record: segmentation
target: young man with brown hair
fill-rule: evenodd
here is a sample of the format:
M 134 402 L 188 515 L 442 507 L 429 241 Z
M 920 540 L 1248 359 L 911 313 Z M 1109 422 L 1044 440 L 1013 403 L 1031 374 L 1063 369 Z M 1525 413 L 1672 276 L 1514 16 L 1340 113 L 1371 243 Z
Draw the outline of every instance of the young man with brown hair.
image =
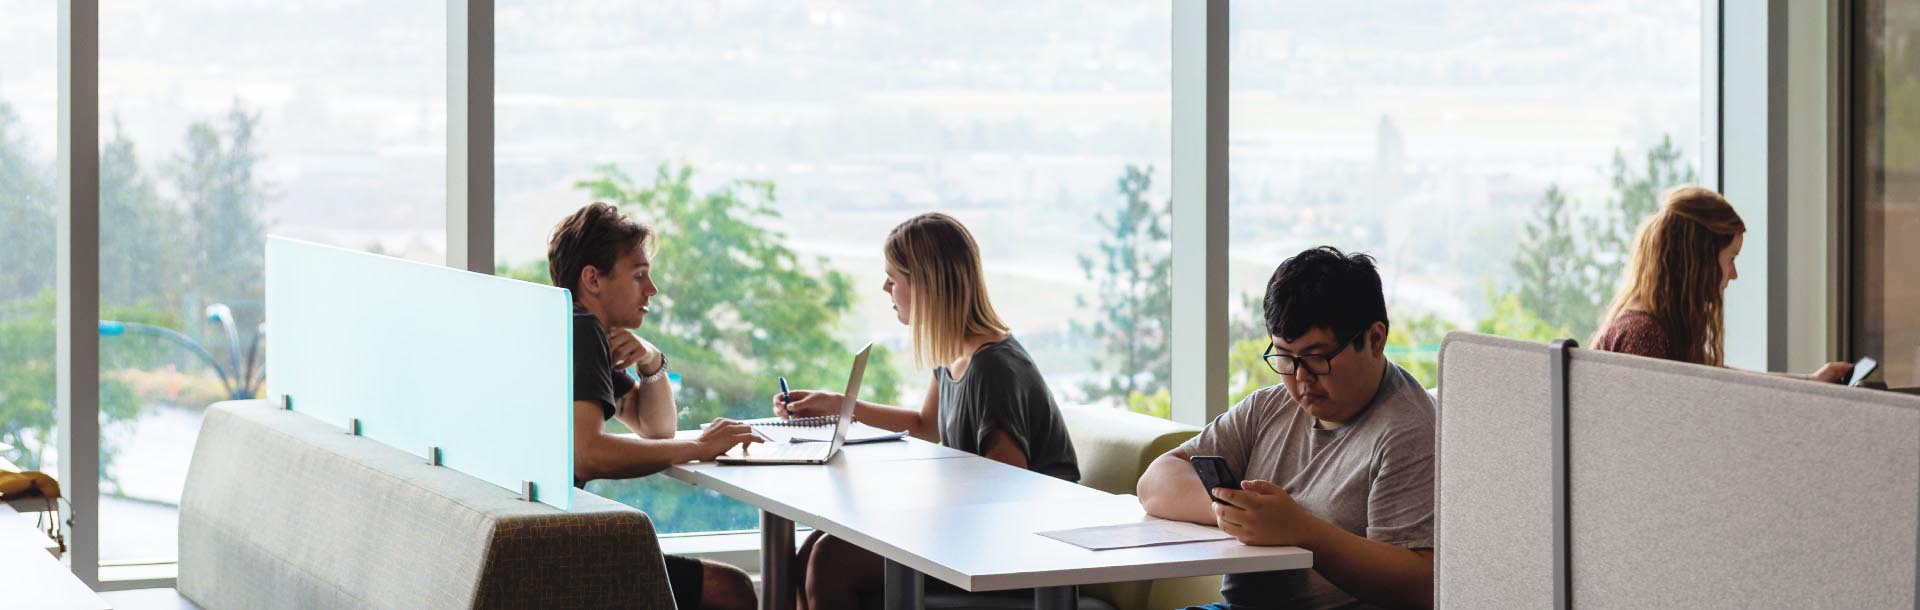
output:
M 548 263 L 552 283 L 571 292 L 574 322 L 573 439 L 576 486 L 593 479 L 623 479 L 647 476 L 679 463 L 711 459 L 755 437 L 748 425 L 723 418 L 714 420 L 697 439 L 675 439 L 678 411 L 667 378 L 668 357 L 632 331 L 642 326 L 650 298 L 658 293 L 651 270 L 652 228 L 627 218 L 610 204 L 593 203 L 564 218 L 556 227 L 549 242 Z M 664 559 L 677 608 L 687 610 L 695 608 L 751 610 L 757 602 L 748 576 L 736 567 L 667 554 Z M 637 436 L 609 434 L 604 427 L 608 419 L 618 419 Z M 643 376 L 638 381 L 624 372 L 630 366 Z

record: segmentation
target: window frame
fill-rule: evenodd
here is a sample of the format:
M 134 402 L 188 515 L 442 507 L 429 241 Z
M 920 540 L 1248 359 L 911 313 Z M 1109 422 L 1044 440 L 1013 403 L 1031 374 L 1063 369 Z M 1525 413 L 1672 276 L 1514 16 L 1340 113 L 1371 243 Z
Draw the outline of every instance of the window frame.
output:
M 1173 410 L 1174 421 L 1201 427 L 1226 409 L 1229 304 L 1227 290 L 1227 61 L 1230 18 L 1227 0 L 1175 3 L 1170 35 L 1173 56 L 1172 117 Z M 1784 161 L 1785 92 L 1766 88 L 1785 66 L 1785 0 L 1702 0 L 1703 72 L 1703 173 L 1706 180 L 1730 195 L 1756 229 L 1747 249 L 1766 261 L 1742 280 L 1765 299 L 1757 312 L 1743 307 L 1727 321 L 1730 335 L 1760 338 L 1730 343 L 1729 363 L 1757 367 L 1785 364 L 1785 282 L 1767 281 L 1787 273 L 1788 248 L 1767 246 L 1784 240 L 1786 191 L 1769 172 Z M 58 268 L 57 442 L 62 456 L 60 475 L 75 511 L 82 515 L 98 515 L 99 477 L 74 477 L 73 472 L 97 472 L 99 444 L 99 237 L 99 0 L 60 0 L 60 94 Z M 447 265 L 480 273 L 493 273 L 495 205 L 494 182 L 495 25 L 493 0 L 448 0 Z M 97 591 L 172 585 L 166 566 L 139 566 L 138 573 L 110 568 L 111 579 L 101 579 L 98 520 L 82 517 L 69 531 L 73 572 Z M 1739 134 L 1760 132 L 1762 149 L 1781 154 L 1725 159 L 1721 151 L 1749 145 Z M 669 547 L 687 539 L 688 548 L 740 537 L 738 533 L 672 536 Z M 733 544 L 718 544 L 719 557 L 748 556 Z

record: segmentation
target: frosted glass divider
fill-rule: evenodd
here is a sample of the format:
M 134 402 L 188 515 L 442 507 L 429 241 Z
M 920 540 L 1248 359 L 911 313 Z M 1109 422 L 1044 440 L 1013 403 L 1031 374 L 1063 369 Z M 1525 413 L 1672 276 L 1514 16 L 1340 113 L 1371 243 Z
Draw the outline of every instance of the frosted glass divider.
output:
M 518 493 L 531 481 L 535 500 L 568 510 L 572 488 L 571 303 L 567 290 L 454 269 L 272 236 L 266 247 L 266 314 L 270 327 L 266 384 L 275 402 L 285 396 L 292 409 L 347 430 L 357 419 L 361 435 L 427 459 L 431 448 L 438 447 L 442 464 Z

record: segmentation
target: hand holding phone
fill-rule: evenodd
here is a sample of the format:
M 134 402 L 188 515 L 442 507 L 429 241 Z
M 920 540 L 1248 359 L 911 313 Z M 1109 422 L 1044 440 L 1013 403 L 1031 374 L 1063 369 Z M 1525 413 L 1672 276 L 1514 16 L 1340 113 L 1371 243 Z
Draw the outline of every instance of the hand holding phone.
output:
M 1214 491 L 1217 487 L 1237 490 L 1241 489 L 1241 479 L 1232 472 L 1231 468 L 1224 458 L 1216 456 L 1192 456 L 1190 460 L 1210 499 L 1214 502 L 1231 506 L 1231 504 L 1220 499 L 1214 495 Z
M 1873 371 L 1877 368 L 1878 361 L 1871 357 L 1864 357 L 1855 363 L 1850 377 L 1847 383 L 1848 386 L 1859 387 Z

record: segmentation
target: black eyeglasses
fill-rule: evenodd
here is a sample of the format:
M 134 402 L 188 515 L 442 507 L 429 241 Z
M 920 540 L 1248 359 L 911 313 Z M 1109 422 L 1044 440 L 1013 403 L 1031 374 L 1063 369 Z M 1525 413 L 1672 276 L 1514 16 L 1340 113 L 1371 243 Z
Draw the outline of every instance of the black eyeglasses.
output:
M 1271 342 L 1262 356 L 1267 365 L 1276 373 L 1283 376 L 1295 375 L 1302 366 L 1310 373 L 1317 376 L 1323 376 L 1331 373 L 1331 361 L 1340 354 L 1356 339 L 1367 330 L 1363 328 L 1340 343 L 1339 348 L 1327 355 L 1312 354 L 1297 356 L 1274 353 L 1274 347 Z

